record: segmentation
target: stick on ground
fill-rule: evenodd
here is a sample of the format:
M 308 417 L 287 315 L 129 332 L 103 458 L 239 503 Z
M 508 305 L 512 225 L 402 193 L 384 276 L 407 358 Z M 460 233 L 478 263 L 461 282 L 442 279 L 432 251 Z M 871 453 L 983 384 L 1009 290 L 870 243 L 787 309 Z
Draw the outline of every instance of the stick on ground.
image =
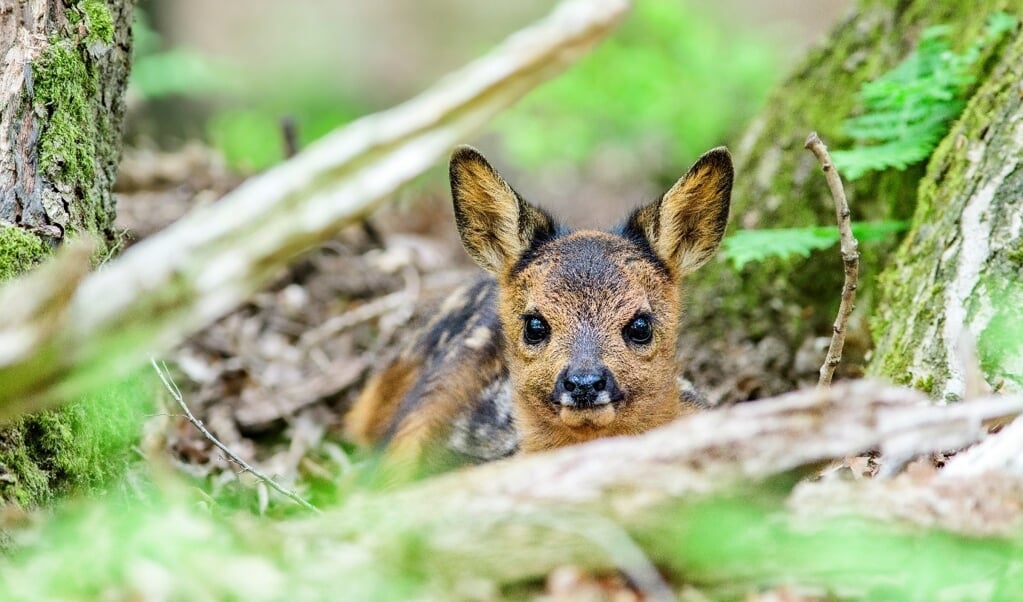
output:
M 858 244 L 852 233 L 849 209 L 841 179 L 832 162 L 826 146 L 815 132 L 811 132 L 804 145 L 820 162 L 834 201 L 840 238 L 840 248 L 844 266 L 844 281 L 839 309 L 833 327 L 833 334 L 826 358 L 820 369 L 818 388 L 825 388 L 830 386 L 835 369 L 841 361 L 848 320 L 853 309 L 858 281 L 859 258 Z
M 320 510 L 293 491 L 282 486 L 264 473 L 247 463 L 212 434 L 192 413 L 185 402 L 179 389 L 168 374 L 165 366 L 161 366 L 152 356 L 150 362 L 162 382 L 184 413 L 185 417 L 194 426 L 232 461 L 241 466 L 243 470 L 250 473 L 267 485 L 292 500 L 299 505 L 317 515 L 322 514 Z

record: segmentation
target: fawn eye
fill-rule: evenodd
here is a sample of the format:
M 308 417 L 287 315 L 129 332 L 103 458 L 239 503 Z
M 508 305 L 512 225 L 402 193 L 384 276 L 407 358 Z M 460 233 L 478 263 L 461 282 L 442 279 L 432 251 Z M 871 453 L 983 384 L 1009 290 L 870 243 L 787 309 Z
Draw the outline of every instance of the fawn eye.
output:
M 533 315 L 524 317 L 525 324 L 524 325 L 523 337 L 525 342 L 530 345 L 536 345 L 546 341 L 550 334 L 550 328 L 546 321 L 540 316 Z
M 653 326 L 650 318 L 643 316 L 638 316 L 631 321 L 625 328 L 623 334 L 628 341 L 638 344 L 647 344 L 652 340 L 653 332 Z

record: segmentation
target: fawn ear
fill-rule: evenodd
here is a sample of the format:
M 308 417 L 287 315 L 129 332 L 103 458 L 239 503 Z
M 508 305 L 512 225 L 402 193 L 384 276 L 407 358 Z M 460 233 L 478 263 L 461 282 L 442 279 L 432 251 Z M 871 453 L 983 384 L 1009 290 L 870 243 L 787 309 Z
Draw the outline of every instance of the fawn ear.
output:
M 680 277 L 691 273 L 706 263 L 714 255 L 720 244 L 727 224 L 734 168 L 727 148 L 719 147 L 709 151 L 700 157 L 688 172 L 657 201 L 635 211 L 630 217 L 625 227 L 626 234 L 642 234 L 660 258 L 675 269 Z
M 450 178 L 456 223 L 464 248 L 480 267 L 495 274 L 500 272 L 509 264 L 517 261 L 537 240 L 553 238 L 556 228 L 554 221 L 547 213 L 529 204 L 518 195 L 475 148 L 460 145 L 453 153 L 450 162 Z

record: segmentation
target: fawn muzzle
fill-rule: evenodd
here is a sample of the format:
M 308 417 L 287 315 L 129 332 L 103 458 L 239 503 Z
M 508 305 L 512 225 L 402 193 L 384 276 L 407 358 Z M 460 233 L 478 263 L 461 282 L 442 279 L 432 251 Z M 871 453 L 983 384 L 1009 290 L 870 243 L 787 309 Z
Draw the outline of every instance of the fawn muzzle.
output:
M 565 368 L 559 376 L 555 387 L 554 402 L 564 407 L 583 409 L 592 408 L 609 404 L 620 400 L 623 396 L 611 371 L 604 366 L 591 366 L 575 367 L 570 365 Z

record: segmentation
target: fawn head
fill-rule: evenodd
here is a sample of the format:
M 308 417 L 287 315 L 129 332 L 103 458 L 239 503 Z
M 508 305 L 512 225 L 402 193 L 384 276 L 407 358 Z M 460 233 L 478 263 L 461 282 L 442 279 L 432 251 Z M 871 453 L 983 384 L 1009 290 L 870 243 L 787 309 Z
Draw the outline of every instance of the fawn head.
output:
M 584 230 L 571 232 L 517 194 L 476 150 L 463 145 L 452 154 L 450 172 L 456 222 L 464 248 L 479 266 L 493 274 L 498 282 L 504 352 L 512 388 L 516 421 L 523 451 L 534 451 L 611 435 L 639 433 L 668 422 L 685 412 L 677 386 L 676 340 L 681 310 L 681 279 L 707 262 L 716 253 L 727 223 L 733 173 L 730 155 L 724 147 L 709 151 L 658 200 L 634 211 L 622 225 L 610 232 Z

